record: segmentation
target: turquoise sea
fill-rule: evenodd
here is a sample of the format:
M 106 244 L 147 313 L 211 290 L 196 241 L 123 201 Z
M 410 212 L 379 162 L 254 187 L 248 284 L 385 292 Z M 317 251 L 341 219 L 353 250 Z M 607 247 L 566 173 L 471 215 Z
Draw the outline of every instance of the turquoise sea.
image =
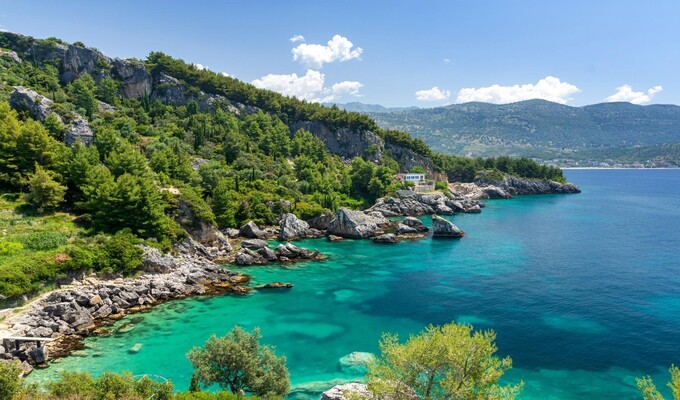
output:
M 375 352 L 382 332 L 416 333 L 429 323 L 440 324 L 455 320 L 473 324 L 476 328 L 496 330 L 500 354 L 512 356 L 515 368 L 506 377 L 507 382 L 525 381 L 522 399 L 637 399 L 634 377 L 651 373 L 661 388 L 668 381 L 667 368 L 680 360 L 680 170 L 567 170 L 567 179 L 580 185 L 584 193 L 576 195 L 523 196 L 512 200 L 490 200 L 481 215 L 455 215 L 452 220 L 467 233 L 463 240 L 425 240 L 388 245 L 349 240 L 332 244 L 322 239 L 304 241 L 297 244 L 318 249 L 328 256 L 328 261 L 294 265 L 243 268 L 259 282 L 284 281 L 296 285 L 290 291 L 262 291 L 245 297 L 227 296 L 196 298 L 165 304 L 148 313 L 134 315 L 119 323 L 142 318 L 131 332 L 87 339 L 85 350 L 32 375 L 34 380 L 47 379 L 59 370 L 87 370 L 99 375 L 103 370 L 130 370 L 136 374 L 157 374 L 173 380 L 179 390 L 187 389 L 192 369 L 184 355 L 193 345 L 200 345 L 213 333 L 223 335 L 236 323 L 247 328 L 261 327 L 264 342 L 275 345 L 279 354 L 286 354 L 294 387 L 299 389 L 290 398 L 319 398 L 300 388 L 331 386 L 334 380 L 360 378 L 340 371 L 337 359 L 354 351 Z M 136 353 L 127 351 L 139 343 L 142 349 Z

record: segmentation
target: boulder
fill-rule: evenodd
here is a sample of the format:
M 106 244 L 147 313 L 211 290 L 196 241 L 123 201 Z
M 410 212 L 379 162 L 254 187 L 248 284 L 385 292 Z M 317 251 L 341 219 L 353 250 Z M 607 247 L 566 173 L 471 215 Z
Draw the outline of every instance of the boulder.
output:
M 30 90 L 20 86 L 15 86 L 13 91 L 10 96 L 9 101 L 9 105 L 14 109 L 20 111 L 26 110 L 33 119 L 41 122 L 45 120 L 49 114 L 53 112 L 51 108 L 53 104 L 52 100 L 45 97 L 32 90 Z
M 395 243 L 399 242 L 395 234 L 391 233 L 386 233 L 388 234 L 383 234 L 375 237 L 371 240 L 376 243 Z
M 365 238 L 375 236 L 378 230 L 378 223 L 374 218 L 360 211 L 355 211 L 343 208 L 338 210 L 334 218 L 329 225 L 329 233 L 333 235 L 351 238 Z
M 252 250 L 257 250 L 268 247 L 268 246 L 267 242 L 261 239 L 246 239 L 248 240 L 243 240 L 240 244 L 242 248 L 246 248 Z
M 476 204 L 466 207 L 464 210 L 465 213 L 481 213 L 481 208 L 479 204 Z
M 244 265 L 244 266 L 263 263 L 264 259 L 256 253 L 248 249 L 241 249 L 237 255 L 235 261 L 237 265 Z
M 415 228 L 402 223 L 399 223 L 396 230 L 396 234 L 400 235 L 407 234 L 416 234 L 420 232 Z
M 385 227 L 389 225 L 390 225 L 391 221 L 384 216 L 381 212 L 377 211 L 370 211 L 366 212 L 366 214 L 374 218 L 376 222 L 376 224 L 380 227 Z
M 434 237 L 442 237 L 459 238 L 464 236 L 464 232 L 451 222 L 433 213 L 432 218 L 432 228 Z
M 329 225 L 334 216 L 331 215 L 323 215 L 316 217 L 312 218 L 306 221 L 310 228 L 316 229 L 322 231 L 328 230 Z
M 111 60 L 98 51 L 94 49 L 73 45 L 69 45 L 64 55 L 62 63 L 62 71 L 61 79 L 62 83 L 70 83 L 82 74 L 86 73 L 91 74 L 97 83 L 103 76 L 104 72 L 102 65 L 111 65 Z
M 371 399 L 372 397 L 366 384 L 360 383 L 346 383 L 348 384 L 337 385 L 324 392 L 320 398 L 320 400 L 358 400 Z
M 79 138 L 85 145 L 92 143 L 94 136 L 94 131 L 87 121 L 79 117 L 72 121 L 67 128 L 64 135 L 64 142 L 69 146 L 73 146 Z
M 340 236 L 332 235 L 332 234 L 327 236 L 327 240 L 332 242 L 339 241 L 343 240 L 344 238 Z
M 249 238 L 260 239 L 266 236 L 265 232 L 260 229 L 253 221 L 251 221 L 241 227 L 239 231 L 240 235 L 244 237 Z
M 276 253 L 268 247 L 266 246 L 261 248 L 257 251 L 258 255 L 262 256 L 265 260 L 270 262 L 277 261 L 278 261 L 278 258 Z
M 18 63 L 22 63 L 22 60 L 15 51 L 5 51 L 1 49 L 0 50 L 0 57 L 3 57 L 8 58 Z
M 425 226 L 423 222 L 417 218 L 408 216 L 410 217 L 405 218 L 402 224 L 415 229 L 416 231 L 421 232 L 425 232 L 429 231 L 429 228 Z
M 164 255 L 157 249 L 146 246 L 141 246 L 144 253 L 143 268 L 144 272 L 151 273 L 159 273 L 163 274 L 171 271 L 177 267 L 177 263 L 174 257 Z
M 310 228 L 308 223 L 300 219 L 295 215 L 291 213 L 287 213 L 282 216 L 280 225 L 279 240 L 286 241 L 294 240 L 303 238 L 309 235 Z

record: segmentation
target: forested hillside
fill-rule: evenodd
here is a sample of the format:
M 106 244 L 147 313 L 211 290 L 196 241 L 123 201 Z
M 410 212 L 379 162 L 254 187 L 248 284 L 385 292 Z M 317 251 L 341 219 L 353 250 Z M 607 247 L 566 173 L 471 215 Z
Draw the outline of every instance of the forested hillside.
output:
M 472 181 L 479 173 L 502 172 L 542 179 L 564 180 L 559 169 L 539 166 L 527 159 L 470 159 L 434 154 L 423 142 L 402 131 L 380 129 L 371 117 L 284 96 L 192 65 L 161 53 L 151 53 L 145 61 L 110 58 L 80 43 L 68 44 L 56 38 L 41 40 L 2 31 L 0 41 L 0 200 L 8 218 L 1 223 L 8 235 L 0 239 L 0 295 L 11 297 L 38 290 L 47 282 L 72 272 L 90 268 L 100 272 L 133 273 L 141 264 L 141 250 L 134 245 L 141 241 L 166 250 L 190 231 L 207 225 L 220 228 L 237 227 L 251 220 L 264 225 L 274 224 L 281 212 L 293 212 L 305 220 L 343 207 L 362 208 L 400 187 L 394 174 L 416 167 L 445 173 L 452 179 Z
M 436 151 L 452 154 L 482 156 L 512 155 L 533 157 L 543 159 L 605 160 L 610 158 L 623 162 L 658 160 L 678 163 L 677 151 L 669 145 L 680 143 L 680 107 L 672 105 L 655 105 L 641 106 L 628 103 L 604 103 L 581 107 L 573 107 L 541 100 L 531 100 L 510 104 L 468 103 L 428 109 L 407 110 L 396 112 L 368 112 L 383 128 L 406 130 L 415 137 L 423 140 Z

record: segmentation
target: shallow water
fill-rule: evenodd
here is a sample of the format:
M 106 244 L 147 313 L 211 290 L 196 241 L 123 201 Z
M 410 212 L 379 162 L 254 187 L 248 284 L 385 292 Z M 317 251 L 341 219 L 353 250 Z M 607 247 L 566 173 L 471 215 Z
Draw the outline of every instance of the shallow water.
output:
M 583 187 L 582 195 L 526 196 L 510 200 L 492 200 L 480 215 L 456 215 L 452 220 L 467 233 L 463 240 L 425 240 L 383 246 L 366 241 L 329 242 L 322 240 L 306 240 L 298 244 L 319 249 L 330 258 L 326 262 L 281 266 L 242 268 L 255 276 L 255 282 L 288 281 L 296 286 L 288 291 L 262 291 L 245 297 L 227 296 L 198 298 L 174 302 L 120 321 L 118 325 L 138 316 L 145 317 L 130 332 L 86 339 L 87 350 L 32 375 L 33 380 L 48 379 L 61 369 L 86 369 L 97 375 L 106 370 L 130 370 L 136 374 L 157 374 L 173 380 L 179 390 L 187 389 L 192 369 L 184 355 L 192 346 L 202 344 L 212 333 L 223 335 L 236 323 L 249 329 L 261 326 L 264 342 L 276 345 L 278 354 L 286 354 L 293 384 L 298 389 L 291 398 L 316 398 L 310 393 L 333 384 L 327 381 L 359 378 L 339 371 L 338 358 L 354 351 L 376 352 L 381 332 L 416 333 L 429 323 L 440 324 L 454 320 L 496 330 L 500 354 L 512 356 L 515 368 L 505 378 L 507 382 L 525 381 L 522 399 L 638 399 L 634 378 L 649 373 L 664 387 L 668 377 L 665 370 L 680 359 L 680 170 L 569 170 L 566 176 Z

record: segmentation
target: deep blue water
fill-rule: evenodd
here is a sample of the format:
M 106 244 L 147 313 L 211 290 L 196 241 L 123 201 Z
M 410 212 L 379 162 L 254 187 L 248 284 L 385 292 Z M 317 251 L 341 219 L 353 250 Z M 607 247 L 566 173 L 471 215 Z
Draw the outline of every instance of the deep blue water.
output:
M 276 266 L 248 268 L 258 282 L 289 281 L 296 286 L 288 292 L 263 292 L 243 297 L 226 296 L 185 300 L 160 306 L 128 333 L 105 338 L 87 339 L 87 350 L 35 375 L 35 379 L 47 378 L 60 369 L 87 369 L 96 374 L 108 369 L 158 374 L 173 379 L 179 389 L 187 388 L 192 369 L 183 355 L 192 345 L 200 345 L 211 333 L 224 334 L 235 324 L 261 327 L 266 342 L 276 345 L 279 353 L 286 354 L 294 385 L 358 377 L 339 370 L 337 359 L 353 351 L 375 352 L 382 332 L 416 333 L 429 323 L 442 324 L 453 320 L 472 323 L 476 328 L 496 330 L 500 355 L 511 355 L 515 367 L 506 377 L 507 382 L 525 380 L 523 399 L 638 399 L 634 378 L 651 373 L 662 387 L 668 379 L 666 372 L 671 363 L 680 363 L 680 170 L 567 170 L 567 179 L 580 185 L 584 193 L 572 195 L 521 196 L 511 200 L 489 200 L 482 214 L 451 217 L 467 234 L 457 241 L 428 239 L 383 246 L 366 241 L 328 242 L 324 240 L 305 240 L 301 245 L 318 248 L 330 257 L 327 262 L 302 264 L 284 268 Z M 126 350 L 140 342 L 143 349 L 134 355 Z

